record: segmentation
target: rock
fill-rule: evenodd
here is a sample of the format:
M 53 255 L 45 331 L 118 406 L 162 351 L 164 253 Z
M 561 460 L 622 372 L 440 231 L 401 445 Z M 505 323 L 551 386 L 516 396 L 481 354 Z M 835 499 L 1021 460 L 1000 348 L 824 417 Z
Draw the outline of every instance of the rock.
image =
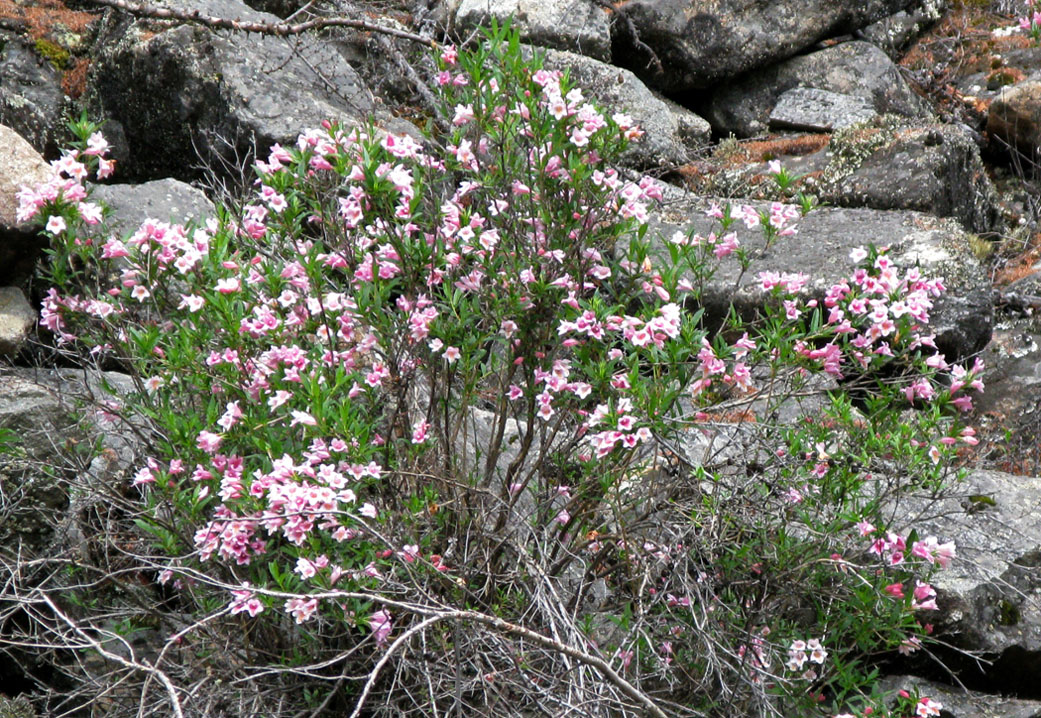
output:
M 993 692 L 1015 691 L 1022 696 L 1041 697 L 1036 681 L 1041 672 L 1041 525 L 1037 520 L 1037 508 L 1041 501 L 1041 478 L 1016 476 L 994 471 L 976 470 L 956 487 L 957 493 L 920 510 L 938 518 L 914 521 L 919 534 L 956 540 L 958 557 L 948 570 L 935 573 L 930 583 L 937 589 L 939 610 L 927 617 L 935 624 L 938 637 L 964 651 L 980 652 L 990 663 L 977 662 L 959 653 L 942 651 L 942 659 L 970 685 L 985 682 Z
M 688 161 L 690 155 L 705 146 L 711 138 L 711 129 L 706 121 L 688 110 L 655 95 L 632 72 L 568 52 L 550 50 L 545 52 L 544 66 L 549 69 L 570 71 L 570 77 L 587 96 L 594 98 L 610 114 L 617 112 L 628 113 L 646 134 L 631 146 L 622 157 L 622 164 L 643 169 L 676 167 Z
M 950 0 L 918 0 L 905 9 L 864 28 L 857 33 L 859 37 L 875 45 L 884 51 L 892 60 L 897 61 L 918 36 L 942 17 L 950 8 Z
M 930 115 L 927 103 L 912 91 L 901 75 L 898 67 L 878 48 L 866 42 L 853 41 L 791 59 L 727 83 L 714 91 L 703 114 L 719 134 L 733 133 L 739 137 L 749 137 L 766 131 L 770 115 L 782 94 L 795 87 L 809 87 L 862 98 L 869 101 L 877 113 L 927 119 Z
M 928 125 L 887 132 L 881 127 L 878 139 L 868 134 L 869 130 L 853 131 L 834 137 L 830 148 L 831 158 L 822 178 L 820 201 L 843 206 L 917 210 L 941 217 L 954 217 L 970 232 L 990 232 L 999 229 L 1000 217 L 997 194 L 984 168 L 978 149 L 969 130 L 956 125 Z M 866 153 L 858 148 L 878 145 Z
M 135 185 L 95 185 L 92 199 L 108 206 L 113 212 L 107 218 L 108 226 L 120 233 L 132 233 L 147 219 L 155 219 L 162 222 L 183 223 L 190 219 L 202 220 L 215 215 L 214 206 L 202 191 L 178 180 L 162 179 Z
M 912 676 L 889 676 L 880 681 L 882 690 L 895 692 L 901 690 L 937 701 L 942 705 L 942 715 L 951 718 L 1036 718 L 1041 715 L 1041 702 L 1034 700 L 1026 700 L 968 690 Z
M 363 124 L 377 109 L 372 97 L 353 70 L 334 48 L 310 36 L 287 38 L 253 34 L 216 32 L 198 26 L 180 25 L 170 28 L 139 21 L 119 26 L 102 48 L 89 80 L 89 90 L 103 115 L 118 120 L 124 128 L 131 155 L 123 176 L 137 181 L 169 176 L 185 179 L 198 175 L 193 158 L 201 156 L 208 165 L 223 159 L 236 163 L 256 150 L 264 154 L 273 143 L 293 143 L 300 132 L 328 118 L 351 125 Z M 256 12 L 236 0 L 170 0 L 168 5 L 221 17 L 262 22 L 278 22 L 277 16 Z
M 899 268 L 919 267 L 923 275 L 944 278 L 948 291 L 935 302 L 930 325 L 940 349 L 950 358 L 965 357 L 981 350 L 990 338 L 992 317 L 990 281 L 971 251 L 966 234 L 951 220 L 939 219 L 915 212 L 862 209 L 820 208 L 798 221 L 796 236 L 777 238 L 773 247 L 763 254 L 763 240 L 758 227 L 749 231 L 740 220 L 731 228 L 754 259 L 751 270 L 743 272 L 735 255 L 725 258 L 704 288 L 702 297 L 707 316 L 720 322 L 732 304 L 741 315 L 751 316 L 769 297 L 754 277 L 762 271 L 807 273 L 812 279 L 803 291 L 805 296 L 822 297 L 827 287 L 848 276 L 852 268 L 849 253 L 853 248 L 882 243 L 890 247 L 889 256 Z M 719 228 L 715 221 L 704 217 L 709 200 L 681 196 L 679 191 L 667 193 L 665 207 L 651 218 L 649 236 L 659 236 L 666 241 L 677 231 L 693 231 L 704 236 Z M 752 202 L 752 207 L 769 209 L 766 204 Z
M 15 287 L 0 287 L 0 356 L 10 356 L 18 353 L 37 319 L 35 311 L 30 306 L 21 290 Z
M 770 129 L 781 129 L 828 132 L 871 120 L 878 116 L 871 103 L 866 99 L 819 89 L 798 87 L 788 90 L 781 95 L 769 117 Z
M 32 226 L 27 223 L 18 223 L 16 217 L 18 204 L 17 193 L 22 185 L 30 185 L 46 181 L 51 176 L 51 168 L 31 145 L 11 128 L 0 125 L 0 285 L 21 285 L 31 277 L 45 242 L 41 240 Z
M 890 115 L 877 121 L 837 131 L 832 137 L 805 135 L 735 145 L 737 151 L 697 164 L 698 174 L 691 177 L 691 189 L 699 193 L 765 199 L 776 199 L 777 187 L 768 174 L 767 157 L 778 160 L 790 174 L 803 176 L 795 186 L 803 192 L 815 195 L 822 203 L 839 206 L 913 210 L 956 219 L 969 231 L 977 233 L 1000 231 L 1002 219 L 997 194 L 987 174 L 970 131 L 958 125 L 908 126 Z M 741 150 L 742 146 L 757 149 L 755 153 Z
M 758 69 L 794 55 L 823 39 L 852 32 L 907 7 L 911 0 L 777 0 L 767 3 L 748 0 L 632 0 L 619 8 L 633 23 L 640 40 L 653 50 L 662 63 L 661 71 L 647 70 L 649 56 L 633 47 L 624 22 L 616 22 L 612 28 L 616 43 L 616 57 L 643 77 L 650 85 L 670 93 L 686 92 L 730 80 L 734 75 Z
M 611 60 L 611 40 L 607 10 L 588 0 L 461 0 L 456 11 L 455 19 L 458 29 L 466 33 L 474 31 L 479 26 L 488 25 L 493 17 L 501 24 L 512 17 L 513 26 L 520 32 L 521 41 L 539 46 L 572 52 L 606 62 Z
M 1029 79 L 1009 87 L 1003 88 L 990 105 L 987 117 L 987 132 L 992 142 L 996 142 L 1002 149 L 1014 150 L 1032 159 L 1041 154 L 1041 83 L 1041 76 L 1036 75 Z
M 22 186 L 45 182 L 51 175 L 51 169 L 49 165 L 32 145 L 11 128 L 0 124 L 0 233 L 16 230 L 25 230 L 30 227 L 26 224 L 17 222 L 16 215 L 18 206 L 17 193 Z
M 0 34 L 0 123 L 13 129 L 41 153 L 57 156 L 58 148 L 56 143 L 62 131 L 63 109 L 65 99 L 61 86 L 61 75 L 47 62 L 39 57 L 28 44 L 17 38 L 8 39 Z

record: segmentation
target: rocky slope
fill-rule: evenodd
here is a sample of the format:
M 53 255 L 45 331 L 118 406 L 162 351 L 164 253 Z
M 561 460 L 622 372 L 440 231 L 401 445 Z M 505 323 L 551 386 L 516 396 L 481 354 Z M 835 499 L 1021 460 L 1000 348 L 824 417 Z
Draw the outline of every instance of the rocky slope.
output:
M 712 198 L 760 202 L 768 161 L 777 160 L 803 176 L 798 186 L 828 204 L 802 223 L 799 236 L 763 258 L 773 271 L 800 271 L 827 280 L 852 247 L 883 240 L 899 263 L 945 274 L 951 294 L 936 314 L 942 346 L 949 356 L 983 355 L 991 367 L 978 421 L 988 438 L 966 462 L 970 477 L 943 509 L 963 527 L 958 548 L 966 559 L 941 587 L 949 621 L 939 627 L 953 648 L 941 657 L 973 691 L 944 702 L 952 716 L 1041 716 L 1041 692 L 1035 679 L 1041 664 L 1041 538 L 1035 518 L 1041 495 L 1041 371 L 1041 290 L 1036 175 L 1041 124 L 1041 50 L 1017 35 L 993 36 L 990 30 L 1013 22 L 1005 6 L 991 14 L 933 0 L 858 0 L 760 3 L 737 0 L 601 3 L 591 0 L 433 2 L 418 7 L 370 8 L 370 21 L 420 35 L 447 29 L 463 37 L 482 22 L 515 14 L 527 43 L 549 49 L 547 65 L 567 70 L 605 104 L 629 111 L 648 135 L 625 159 L 631 168 L 657 173 L 675 186 L 654 221 L 665 233 L 698 224 Z M 106 121 L 120 170 L 98 193 L 128 229 L 147 216 L 167 220 L 208 213 L 221 188 L 211 175 L 230 183 L 247 159 L 326 117 L 354 123 L 371 116 L 386 132 L 416 132 L 406 118 L 428 112 L 413 76 L 426 72 L 417 42 L 352 27 L 294 36 L 239 32 L 176 19 L 188 13 L 263 24 L 311 18 L 311 4 L 230 0 L 165 0 L 149 7 L 174 10 L 171 20 L 91 4 L 0 2 L 0 352 L 12 366 L 0 373 L 0 425 L 19 431 L 32 462 L 57 462 L 54 435 L 76 433 L 63 397 L 76 376 L 54 368 L 29 368 L 46 358 L 31 342 L 41 290 L 31 279 L 44 246 L 14 215 L 16 189 L 40 175 L 65 138 L 63 123 L 81 108 Z M 3 524 L 3 539 L 44 548 L 57 538 L 37 520 L 39 512 L 72 510 L 28 472 L 21 475 L 28 498 Z M 736 273 L 718 275 L 718 303 L 754 307 L 763 297 Z M 952 681 L 934 663 L 890 666 L 934 680 Z M 0 673 L 0 694 L 17 692 L 17 677 Z M 985 661 L 967 661 L 964 652 L 977 652 Z M 92 470 L 121 471 L 118 462 Z

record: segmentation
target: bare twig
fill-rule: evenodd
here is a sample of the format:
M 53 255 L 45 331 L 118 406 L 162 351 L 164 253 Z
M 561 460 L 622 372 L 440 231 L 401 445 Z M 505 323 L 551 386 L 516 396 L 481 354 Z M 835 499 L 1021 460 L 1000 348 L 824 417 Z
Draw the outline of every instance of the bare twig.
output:
M 160 8 L 124 0 L 90 0 L 97 4 L 115 8 L 136 16 L 196 23 L 212 28 L 285 37 L 332 27 L 344 27 L 390 35 L 422 44 L 435 49 L 439 46 L 434 40 L 417 34 L 361 20 L 342 17 L 318 18 L 298 23 L 276 22 L 272 23 L 229 19 L 220 17 L 205 15 L 196 10 L 184 11 L 166 8 Z
M 98 641 L 85 632 L 80 626 L 58 607 L 46 593 L 41 593 L 39 600 L 46 604 L 50 610 L 78 636 L 95 650 L 103 657 L 131 669 L 143 672 L 158 679 L 166 689 L 175 718 L 180 718 L 184 716 L 176 688 L 171 680 L 164 672 L 153 666 L 133 660 L 128 660 L 108 650 Z

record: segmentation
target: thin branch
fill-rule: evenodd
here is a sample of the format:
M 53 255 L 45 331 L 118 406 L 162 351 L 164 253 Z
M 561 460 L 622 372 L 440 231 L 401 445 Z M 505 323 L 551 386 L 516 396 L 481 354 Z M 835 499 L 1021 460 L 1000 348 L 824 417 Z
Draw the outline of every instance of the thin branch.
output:
M 342 17 L 318 18 L 299 23 L 275 22 L 271 23 L 230 19 L 202 14 L 198 10 L 184 11 L 166 8 L 159 8 L 123 0 L 89 0 L 94 3 L 118 9 L 136 16 L 160 19 L 197 23 L 207 27 L 283 37 L 298 35 L 311 31 L 334 27 L 344 27 L 374 32 L 409 40 L 436 49 L 439 45 L 433 40 L 414 33 L 387 27 L 366 21 Z
M 184 716 L 176 688 L 168 676 L 156 667 L 141 663 L 135 660 L 128 660 L 105 649 L 103 645 L 89 635 L 60 609 L 47 594 L 41 593 L 40 598 L 56 616 L 103 657 L 131 669 L 141 671 L 156 677 L 166 689 L 175 718 L 184 718 Z

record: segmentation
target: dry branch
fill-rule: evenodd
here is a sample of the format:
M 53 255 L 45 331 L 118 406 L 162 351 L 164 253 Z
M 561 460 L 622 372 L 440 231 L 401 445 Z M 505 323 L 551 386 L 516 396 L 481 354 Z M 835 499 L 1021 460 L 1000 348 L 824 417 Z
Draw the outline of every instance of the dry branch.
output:
M 286 37 L 331 27 L 345 27 L 388 35 L 416 42 L 435 49 L 439 46 L 434 40 L 420 35 L 366 21 L 341 17 L 318 18 L 298 23 L 278 22 L 272 23 L 229 19 L 220 17 L 205 15 L 196 10 L 186 11 L 158 7 L 121 0 L 90 0 L 94 3 L 118 9 L 136 16 L 167 20 L 174 20 L 195 23 L 212 28 Z

